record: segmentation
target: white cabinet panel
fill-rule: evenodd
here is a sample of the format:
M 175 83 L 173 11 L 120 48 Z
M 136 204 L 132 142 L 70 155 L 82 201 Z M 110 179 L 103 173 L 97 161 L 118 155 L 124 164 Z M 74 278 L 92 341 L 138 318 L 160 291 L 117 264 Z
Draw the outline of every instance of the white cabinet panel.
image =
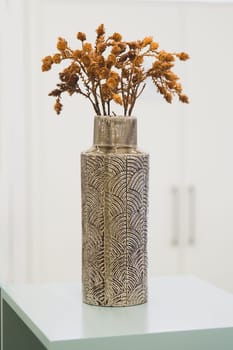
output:
M 26 281 L 29 273 L 28 269 L 30 266 L 27 246 L 29 238 L 28 219 L 27 185 L 28 175 L 27 170 L 28 147 L 26 130 L 27 116 L 25 112 L 26 108 L 26 80 L 27 74 L 25 70 L 24 60 L 28 52 L 24 35 L 24 9 L 22 0 L 13 1 L 2 1 L 0 5 L 0 44 L 1 48 L 0 61 L 0 170 L 0 274 L 0 280 Z
M 181 242 L 180 229 L 181 231 L 179 215 L 181 215 L 180 198 L 181 194 L 179 190 L 180 186 L 180 169 L 181 165 L 180 152 L 180 124 L 181 120 L 176 106 L 171 107 L 165 104 L 154 107 L 148 100 L 146 104 L 148 111 L 142 103 L 139 114 L 139 145 L 150 152 L 149 209 L 149 222 L 148 237 L 149 259 L 150 274 L 174 273 L 178 272 L 181 268 L 180 252 L 177 248 Z M 152 113 L 147 106 L 151 106 L 151 111 L 156 110 Z M 179 240 L 176 242 L 172 241 Z
M 186 195 L 187 207 L 187 240 L 190 233 L 188 220 L 191 214 L 191 220 L 195 220 L 195 244 L 187 246 L 185 269 L 206 278 L 220 286 L 233 290 L 233 261 L 232 257 L 233 245 L 233 166 L 232 155 L 233 141 L 232 137 L 233 125 L 232 85 L 233 75 L 232 63 L 233 59 L 233 44 L 232 40 L 233 26 L 233 6 L 217 5 L 212 7 L 203 6 L 201 11 L 197 8 L 187 10 L 187 43 L 192 59 L 190 63 L 191 70 L 187 75 L 188 85 L 193 107 L 188 109 L 185 124 L 185 145 L 186 157 L 185 161 L 186 177 L 186 186 L 193 185 L 195 189 L 195 198 L 189 198 L 188 189 Z M 190 200 L 194 202 L 190 214 L 188 210 Z

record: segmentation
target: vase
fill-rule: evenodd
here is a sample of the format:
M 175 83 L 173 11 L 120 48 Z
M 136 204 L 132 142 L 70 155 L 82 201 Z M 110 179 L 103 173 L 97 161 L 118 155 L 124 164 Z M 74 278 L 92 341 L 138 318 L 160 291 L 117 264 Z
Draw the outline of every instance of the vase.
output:
M 82 216 L 82 280 L 83 302 L 87 304 L 103 306 L 128 306 L 142 304 L 147 301 L 147 223 L 149 155 L 137 149 L 137 118 L 129 116 L 96 116 L 94 120 L 94 141 L 91 149 L 81 153 Z

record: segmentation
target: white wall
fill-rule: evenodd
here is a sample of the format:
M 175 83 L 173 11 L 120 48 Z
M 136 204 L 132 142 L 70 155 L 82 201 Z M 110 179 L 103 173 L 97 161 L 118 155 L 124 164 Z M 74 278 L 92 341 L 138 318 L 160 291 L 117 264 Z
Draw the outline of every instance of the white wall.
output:
M 0 72 L 1 76 L 0 93 L 1 97 L 0 112 L 0 206 L 1 213 L 0 228 L 0 279 L 17 280 L 27 280 L 29 263 L 28 248 L 29 234 L 28 230 L 27 183 L 29 174 L 27 167 L 27 149 L 29 145 L 27 138 L 27 119 L 26 111 L 27 97 L 25 93 L 27 89 L 26 79 L 27 55 L 27 48 L 25 40 L 24 22 L 25 16 L 23 2 L 19 0 L 14 1 L 1 1 L 1 53 Z
M 164 196 L 164 189 L 171 189 L 171 184 L 179 185 L 182 178 L 183 151 L 182 130 L 179 126 L 187 113 L 202 113 L 202 106 L 196 101 L 201 100 L 200 85 L 205 85 L 211 96 L 211 91 L 215 91 L 215 100 L 211 100 L 211 113 L 219 112 L 217 96 L 223 93 L 221 89 L 217 90 L 218 81 L 225 85 L 222 89 L 232 89 L 227 77 L 220 77 L 221 65 L 214 70 L 215 83 L 204 79 L 208 60 L 201 60 L 202 52 L 196 43 L 195 50 L 188 38 L 197 31 L 199 19 L 216 22 L 221 34 L 221 21 L 231 21 L 233 13 L 233 5 L 221 5 L 139 2 L 119 2 L 110 4 L 103 1 L 82 3 L 74 0 L 10 1 L 1 4 L 4 30 L 1 35 L 3 54 L 1 68 L 1 130 L 1 181 L 0 216 L 1 238 L 0 270 L 3 279 L 37 281 L 72 280 L 80 278 L 81 262 L 80 168 L 79 160 L 80 152 L 90 147 L 92 140 L 93 111 L 89 107 L 87 103 L 79 98 L 65 98 L 63 117 L 57 117 L 53 111 L 53 99 L 46 94 L 55 86 L 57 79 L 57 72 L 40 73 L 40 58 L 56 51 L 57 36 L 65 36 L 73 47 L 78 42 L 75 38 L 77 31 L 85 31 L 91 40 L 94 36 L 94 29 L 101 23 L 105 23 L 108 32 L 120 31 L 126 38 L 132 39 L 152 35 L 160 42 L 161 48 L 177 51 L 191 51 L 192 60 L 179 66 L 176 71 L 181 75 L 185 91 L 191 95 L 195 108 L 178 104 L 168 105 L 149 86 L 134 112 L 138 116 L 139 140 L 140 148 L 150 152 L 151 163 L 150 178 L 150 209 L 149 242 L 150 273 L 183 272 L 183 255 L 166 249 L 166 244 L 171 238 L 172 213 L 171 194 Z M 224 40 L 228 49 L 232 51 L 231 34 L 225 25 L 219 40 Z M 215 52 L 208 52 L 207 38 L 200 32 L 198 36 L 200 41 L 200 47 L 210 58 Z M 229 14 L 228 18 L 216 16 L 220 8 Z M 204 77 L 202 81 L 197 80 L 197 76 Z M 226 112 L 222 104 L 222 113 Z
M 34 238 L 40 245 L 40 249 L 36 249 L 33 254 L 37 261 L 37 277 L 44 280 L 57 279 L 70 279 L 77 278 L 80 274 L 81 263 L 80 184 L 80 173 L 79 156 L 81 151 L 89 148 L 92 142 L 93 112 L 83 99 L 66 97 L 63 116 L 58 118 L 52 110 L 53 100 L 47 97 L 47 92 L 53 88 L 57 79 L 55 72 L 41 73 L 39 69 L 39 58 L 56 51 L 57 36 L 64 36 L 73 45 L 77 45 L 76 34 L 78 30 L 87 32 L 88 38 L 93 39 L 95 35 L 95 30 L 100 23 L 105 23 L 108 32 L 120 31 L 128 39 L 140 38 L 146 35 L 154 35 L 155 39 L 159 41 L 163 47 L 176 50 L 185 50 L 185 44 L 183 40 L 183 11 L 180 6 L 163 4 L 155 5 L 148 3 L 144 4 L 138 3 L 133 6 L 131 2 L 113 4 L 104 2 L 79 4 L 75 1 L 43 1 L 34 10 L 36 14 L 31 22 L 34 31 L 32 68 L 34 73 L 34 78 L 32 82 L 33 104 L 33 134 L 38 140 L 33 152 L 33 164 L 34 169 L 33 185 L 35 190 L 40 188 L 39 192 L 34 194 L 33 201 L 34 205 L 38 208 L 39 218 L 33 232 Z M 180 107 L 176 103 L 172 106 L 167 105 L 154 91 L 154 87 L 150 87 L 144 94 L 144 100 L 138 103 L 135 113 L 138 117 L 139 125 L 139 144 L 141 148 L 150 151 L 153 161 L 151 165 L 151 193 L 157 193 L 167 185 L 178 177 L 177 170 L 179 139 L 177 125 Z M 163 227 L 167 204 L 158 202 L 156 196 L 151 195 L 150 204 L 151 219 L 150 224 L 150 266 L 153 273 L 157 270 L 154 260 L 154 248 L 157 254 L 167 254 L 159 249 L 153 230 L 154 226 Z M 166 261 L 167 269 L 173 271 L 173 259 L 177 259 L 175 251 L 174 258 Z M 166 220 L 165 231 L 171 225 L 170 220 Z M 173 171 L 165 171 L 170 168 L 173 163 Z M 162 163 L 163 167 L 155 166 Z M 160 193 L 157 198 L 162 198 Z M 157 151 L 162 148 L 162 152 Z M 152 214 L 157 213 L 157 217 Z

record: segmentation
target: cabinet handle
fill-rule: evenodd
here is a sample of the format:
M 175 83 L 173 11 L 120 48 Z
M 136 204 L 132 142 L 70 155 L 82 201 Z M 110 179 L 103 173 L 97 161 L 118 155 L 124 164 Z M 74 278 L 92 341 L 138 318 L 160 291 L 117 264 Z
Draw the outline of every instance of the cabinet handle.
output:
M 188 243 L 189 245 L 193 245 L 195 244 L 196 236 L 196 194 L 195 187 L 192 185 L 188 187 L 188 195 L 189 199 L 188 203 L 189 209 L 189 230 Z
M 178 187 L 174 186 L 172 188 L 172 213 L 173 211 L 172 224 L 173 228 L 172 229 L 172 234 L 171 243 L 173 246 L 177 246 L 179 243 L 179 233 L 180 229 L 179 225 L 180 209 L 180 204 L 179 191 Z

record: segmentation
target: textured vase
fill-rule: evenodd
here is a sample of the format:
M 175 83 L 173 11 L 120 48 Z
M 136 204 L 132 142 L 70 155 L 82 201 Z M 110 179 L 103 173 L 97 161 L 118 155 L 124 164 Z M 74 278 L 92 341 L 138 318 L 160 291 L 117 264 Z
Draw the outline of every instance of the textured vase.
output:
M 141 304 L 147 302 L 147 222 L 149 154 L 141 152 L 137 149 L 137 120 L 133 117 L 113 116 L 96 116 L 94 122 L 94 143 L 91 149 L 81 154 L 82 211 L 82 270 L 83 302 L 91 305 L 110 306 L 127 306 Z

